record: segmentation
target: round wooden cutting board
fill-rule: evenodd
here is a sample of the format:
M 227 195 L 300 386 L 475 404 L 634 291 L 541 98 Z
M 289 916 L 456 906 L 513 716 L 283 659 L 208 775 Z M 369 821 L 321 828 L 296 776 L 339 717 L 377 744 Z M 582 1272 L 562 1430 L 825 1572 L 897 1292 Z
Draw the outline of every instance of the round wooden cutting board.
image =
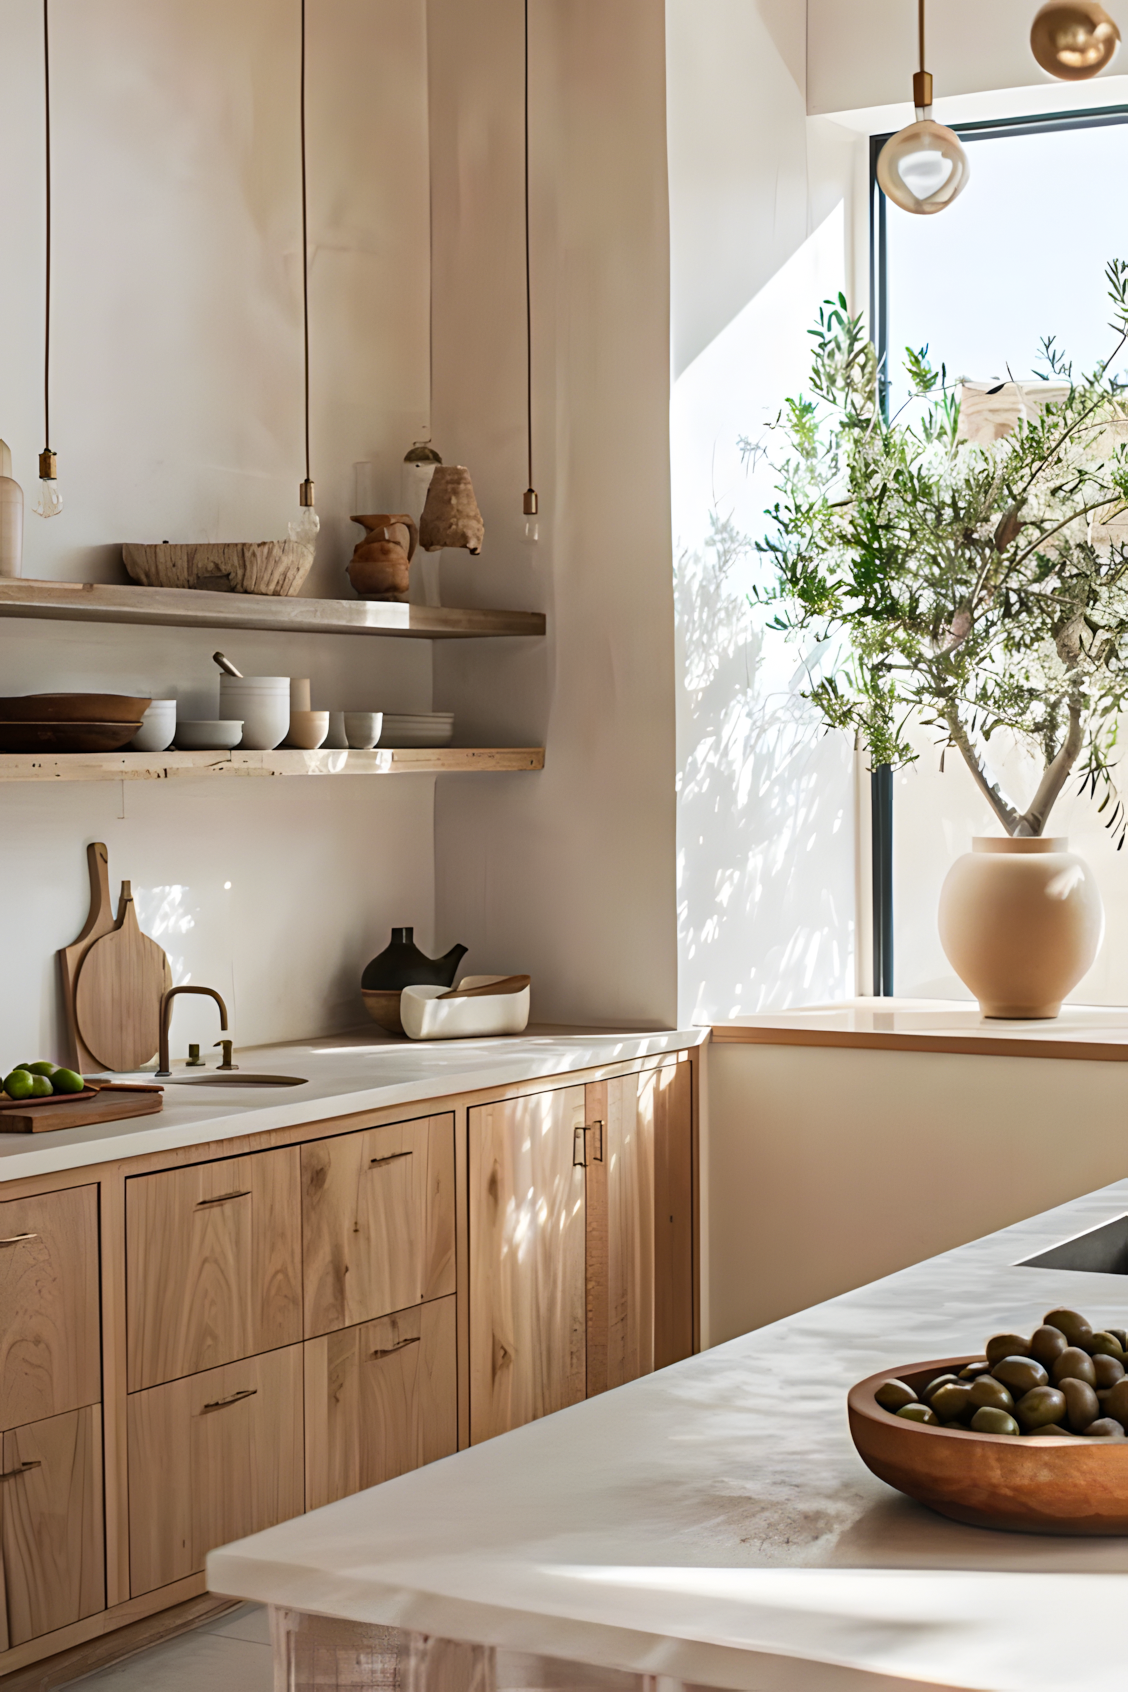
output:
M 122 887 L 122 903 L 117 927 L 90 947 L 81 963 L 75 990 L 75 1011 L 79 1034 L 85 1047 L 103 1068 L 113 1071 L 134 1071 L 152 1059 L 158 1050 L 161 995 L 173 984 L 167 956 L 159 945 L 140 931 L 128 881 Z

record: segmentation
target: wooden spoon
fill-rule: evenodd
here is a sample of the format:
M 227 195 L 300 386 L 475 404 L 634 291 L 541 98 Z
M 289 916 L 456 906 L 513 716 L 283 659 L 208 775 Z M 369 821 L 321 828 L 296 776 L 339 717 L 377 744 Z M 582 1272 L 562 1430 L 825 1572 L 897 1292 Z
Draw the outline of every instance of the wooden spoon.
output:
M 440 1001 L 466 997 L 505 995 L 513 994 L 530 987 L 532 978 L 526 974 L 507 976 L 491 983 L 473 987 L 450 990 L 438 996 Z

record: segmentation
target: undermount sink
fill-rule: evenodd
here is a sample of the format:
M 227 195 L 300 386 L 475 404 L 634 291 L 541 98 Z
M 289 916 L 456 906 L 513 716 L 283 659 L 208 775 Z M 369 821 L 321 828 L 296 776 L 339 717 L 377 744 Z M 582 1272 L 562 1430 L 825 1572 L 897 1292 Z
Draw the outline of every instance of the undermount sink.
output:
M 1026 1260 L 1015 1266 L 1047 1268 L 1107 1274 L 1128 1275 L 1128 1214 L 1109 1222 Z
M 177 1076 L 166 1079 L 164 1085 L 183 1085 L 229 1087 L 239 1086 L 262 1087 L 280 1087 L 306 1084 L 306 1078 L 289 1075 L 263 1075 L 234 1071 L 226 1074 L 215 1072 L 197 1077 Z

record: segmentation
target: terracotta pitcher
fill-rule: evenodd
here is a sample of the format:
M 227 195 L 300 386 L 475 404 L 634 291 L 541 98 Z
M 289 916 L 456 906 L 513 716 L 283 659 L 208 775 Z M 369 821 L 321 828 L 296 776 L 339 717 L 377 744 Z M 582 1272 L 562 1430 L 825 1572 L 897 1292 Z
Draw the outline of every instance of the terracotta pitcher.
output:
M 351 520 L 364 526 L 366 533 L 355 549 L 347 573 L 358 596 L 367 599 L 403 602 L 408 598 L 409 567 L 418 542 L 418 529 L 409 514 L 355 515 Z M 407 550 L 398 534 L 396 530 L 407 530 Z

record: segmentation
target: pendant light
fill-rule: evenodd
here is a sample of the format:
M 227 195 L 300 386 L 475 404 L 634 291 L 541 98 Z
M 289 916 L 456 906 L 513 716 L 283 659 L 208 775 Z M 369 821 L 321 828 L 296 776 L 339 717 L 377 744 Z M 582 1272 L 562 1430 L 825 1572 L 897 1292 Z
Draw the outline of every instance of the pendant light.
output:
M 50 104 L 50 68 L 48 0 L 43 0 L 45 137 L 45 208 L 46 212 L 44 370 L 44 394 L 45 446 L 39 457 L 39 488 L 33 509 L 36 514 L 46 518 L 59 514 L 63 508 L 63 499 L 58 487 L 56 453 L 50 448 L 50 400 L 49 383 L 50 361 L 52 190 Z
M 926 215 L 941 211 L 951 204 L 966 185 L 970 174 L 968 159 L 954 131 L 932 120 L 932 76 L 925 68 L 925 0 L 917 0 L 920 68 L 913 76 L 913 92 L 916 121 L 890 138 L 882 149 L 877 166 L 878 183 L 887 197 L 902 209 L 913 214 Z
M 1096 75 L 1112 61 L 1120 41 L 1120 34 L 1116 23 L 1096 0 L 1051 0 L 1038 11 L 1032 26 L 1030 41 L 1032 52 L 1039 65 L 1055 77 L 1065 80 L 1084 80 Z
M 529 158 L 529 3 L 524 0 L 524 210 L 526 305 L 526 403 L 528 482 L 523 501 L 525 519 L 525 541 L 534 545 L 539 540 L 538 495 L 534 485 L 533 460 L 532 328 L 531 311 L 531 268 Z
M 301 0 L 300 111 L 301 185 L 302 213 L 302 290 L 303 312 L 305 477 L 299 488 L 300 515 L 288 524 L 290 540 L 314 547 L 320 527 L 320 519 L 315 509 L 310 453 L 310 389 L 308 271 L 308 233 L 306 135 L 306 0 Z

